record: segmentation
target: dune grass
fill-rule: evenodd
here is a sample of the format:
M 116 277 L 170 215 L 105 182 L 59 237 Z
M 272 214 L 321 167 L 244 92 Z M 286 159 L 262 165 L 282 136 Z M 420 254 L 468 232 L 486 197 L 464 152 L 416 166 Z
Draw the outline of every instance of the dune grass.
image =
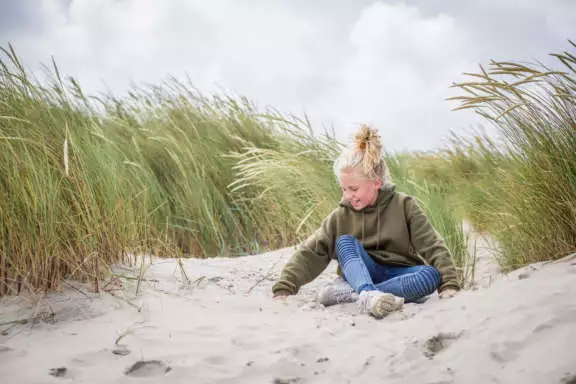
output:
M 188 85 L 172 80 L 157 86 L 134 88 L 126 98 L 120 99 L 108 94 L 86 95 L 74 79 L 61 76 L 54 62 L 46 71 L 49 81 L 39 82 L 28 74 L 11 46 L 2 51 L 4 57 L 0 62 L 0 218 L 2 234 L 0 244 L 0 294 L 14 293 L 27 288 L 58 289 L 64 279 L 94 280 L 96 286 L 110 264 L 130 261 L 133 254 L 149 254 L 174 257 L 205 257 L 248 254 L 294 244 L 309 235 L 338 201 L 340 192 L 331 170 L 332 162 L 342 145 L 329 134 L 315 135 L 306 118 L 282 115 L 271 109 L 260 112 L 246 99 L 218 95 L 205 97 Z M 426 187 L 413 191 L 424 201 L 430 202 L 426 207 L 460 259 L 459 246 L 461 226 L 444 207 L 442 196 Z M 407 188 L 415 183 L 403 178 L 402 183 Z
M 231 151 L 241 151 L 248 144 L 268 148 L 276 147 L 282 126 L 259 118 L 247 101 L 221 98 L 204 99 L 175 81 L 160 87 L 134 90 L 128 99 L 119 100 L 107 95 L 96 97 L 85 96 L 76 82 L 69 78 L 66 84 L 54 66 L 52 82 L 47 85 L 32 81 L 12 50 L 4 50 L 6 58 L 0 67 L 0 150 L 2 240 L 0 244 L 2 292 L 15 285 L 52 288 L 58 286 L 62 277 L 97 279 L 105 265 L 124 260 L 127 253 L 186 254 L 197 257 L 246 252 L 261 234 L 273 231 L 245 209 L 245 203 L 233 199 L 226 186 L 234 180 L 233 160 L 223 155 Z
M 257 110 L 247 99 L 218 95 L 206 97 L 188 85 L 173 79 L 157 86 L 137 87 L 122 99 L 106 94 L 86 95 L 74 79 L 61 76 L 54 62 L 47 70 L 48 82 L 32 79 L 11 47 L 2 50 L 0 73 L 0 295 L 28 289 L 58 289 L 64 279 L 93 279 L 96 285 L 111 264 L 132 260 L 131 255 L 142 254 L 176 257 L 206 257 L 250 254 L 294 244 L 308 236 L 339 201 L 340 190 L 332 171 L 332 162 L 342 146 L 331 134 L 316 135 L 306 117 L 285 116 L 271 109 Z M 393 180 L 400 190 L 417 197 L 437 229 L 444 236 L 460 272 L 461 283 L 468 285 L 474 269 L 473 256 L 467 253 L 468 238 L 461 221 L 465 220 L 496 238 L 501 246 L 500 265 L 509 270 L 535 261 L 556 259 L 576 250 L 576 75 L 576 58 L 569 51 L 554 55 L 562 69 L 553 70 L 536 64 L 493 62 L 466 82 L 454 85 L 464 93 L 456 99 L 462 108 L 473 108 L 498 129 L 500 137 L 454 135 L 452 146 L 430 153 L 386 154 Z
M 576 57 L 567 52 L 553 56 L 560 62 L 559 70 L 554 70 L 538 65 L 522 65 L 514 63 L 494 62 L 488 71 L 477 75 L 475 81 L 456 85 L 469 94 L 461 99 L 462 108 L 473 108 L 496 126 L 502 134 L 503 150 L 486 138 L 474 150 L 483 163 L 493 164 L 490 177 L 483 177 L 480 186 L 486 192 L 482 201 L 472 204 L 476 210 L 483 209 L 486 230 L 495 235 L 503 249 L 502 265 L 512 268 L 532 262 L 559 258 L 576 250 Z
M 430 155 L 412 159 L 411 166 L 419 172 L 419 178 L 445 182 L 450 185 L 449 193 L 457 204 L 460 217 L 470 221 L 476 228 L 487 232 L 497 240 L 501 248 L 498 261 L 506 271 L 529 263 L 557 259 L 576 251 L 576 58 L 573 53 L 567 52 L 552 55 L 556 60 L 557 68 L 553 69 L 539 64 L 522 64 L 510 62 L 491 62 L 489 66 L 470 76 L 470 80 L 453 85 L 463 93 L 452 99 L 460 103 L 457 109 L 472 108 L 497 129 L 498 138 L 479 134 L 472 138 L 454 135 L 451 147 Z M 576 47 L 571 41 L 571 49 Z

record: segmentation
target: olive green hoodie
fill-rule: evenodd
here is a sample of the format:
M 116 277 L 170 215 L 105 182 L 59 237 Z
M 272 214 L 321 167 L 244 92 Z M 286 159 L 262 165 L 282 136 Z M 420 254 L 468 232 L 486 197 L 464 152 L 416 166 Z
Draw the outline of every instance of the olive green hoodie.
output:
M 357 238 L 370 256 L 380 263 L 399 266 L 431 265 L 439 270 L 441 277 L 439 292 L 447 288 L 459 289 L 456 272 L 451 255 L 442 238 L 430 223 L 427 217 L 414 198 L 396 190 L 395 185 L 381 190 L 375 203 L 360 210 L 356 210 L 346 201 L 342 200 L 337 208 L 333 210 L 312 235 L 304 241 L 285 266 L 278 281 L 272 288 L 274 293 L 284 291 L 290 294 L 296 294 L 301 286 L 315 279 L 328 265 L 331 259 L 337 259 L 335 253 L 335 242 L 340 235 L 351 235 Z

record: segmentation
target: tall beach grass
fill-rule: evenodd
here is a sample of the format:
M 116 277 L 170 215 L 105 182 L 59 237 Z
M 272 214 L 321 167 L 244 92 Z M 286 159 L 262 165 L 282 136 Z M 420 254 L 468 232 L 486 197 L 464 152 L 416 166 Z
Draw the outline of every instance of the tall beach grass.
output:
M 475 227 L 488 233 L 496 239 L 501 247 L 498 261 L 506 271 L 534 262 L 557 259 L 576 251 L 576 56 L 569 51 L 552 54 L 556 64 L 553 68 L 536 63 L 492 62 L 477 73 L 469 73 L 469 80 L 453 85 L 462 95 L 451 99 L 460 103 L 456 109 L 473 109 L 498 130 L 498 137 L 479 134 L 472 138 L 454 134 L 451 147 L 434 153 L 431 159 L 413 159 L 412 166 L 420 172 L 420 178 L 444 181 L 450 185 L 449 193 L 457 204 L 460 217 L 470 221 Z M 572 52 L 576 46 L 570 41 Z
M 174 80 L 155 86 L 133 88 L 124 99 L 107 94 L 87 95 L 73 78 L 62 76 L 54 62 L 46 70 L 49 80 L 40 82 L 30 76 L 12 48 L 2 49 L 0 72 L 0 295 L 16 293 L 24 289 L 57 290 L 66 279 L 93 280 L 96 284 L 111 264 L 130 261 L 130 254 L 150 254 L 173 257 L 208 257 L 226 255 L 243 255 L 294 244 L 309 235 L 338 201 L 340 192 L 331 170 L 332 161 L 342 145 L 329 134 L 316 135 L 305 117 L 285 116 L 271 109 L 257 110 L 248 99 L 217 95 L 206 97 L 187 84 Z M 403 162 L 394 163 L 394 155 L 390 155 L 393 177 L 401 189 L 416 195 L 424 205 L 434 224 L 445 237 L 458 263 L 465 259 L 462 227 L 442 186 L 410 179 Z

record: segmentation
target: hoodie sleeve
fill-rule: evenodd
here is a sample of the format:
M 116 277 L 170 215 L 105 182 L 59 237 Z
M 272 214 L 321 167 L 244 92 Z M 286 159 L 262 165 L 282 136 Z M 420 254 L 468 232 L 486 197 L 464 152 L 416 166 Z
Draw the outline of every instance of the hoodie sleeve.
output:
M 285 291 L 291 294 L 296 294 L 301 286 L 310 282 L 323 272 L 328 265 L 334 250 L 335 236 L 335 210 L 322 222 L 320 227 L 307 239 L 300 246 L 283 268 L 279 279 L 272 289 L 273 293 L 281 291 Z
M 444 240 L 431 224 L 424 211 L 417 203 L 414 198 L 409 197 L 406 202 L 407 221 L 409 226 L 411 240 L 416 252 L 422 256 L 428 263 L 436 268 L 440 272 L 441 280 L 438 290 L 439 293 L 446 289 L 460 289 L 455 266 L 450 252 L 446 245 Z

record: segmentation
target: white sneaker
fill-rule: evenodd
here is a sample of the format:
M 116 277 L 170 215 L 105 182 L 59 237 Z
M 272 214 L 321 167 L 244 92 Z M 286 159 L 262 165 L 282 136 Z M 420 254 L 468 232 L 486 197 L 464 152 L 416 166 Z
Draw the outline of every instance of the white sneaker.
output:
M 342 280 L 326 286 L 321 289 L 318 295 L 318 300 L 321 304 L 325 306 L 329 306 L 337 304 L 354 302 L 358 299 L 359 295 L 355 291 L 345 280 Z
M 362 291 L 359 295 L 357 303 L 359 308 L 362 313 L 368 313 L 377 318 L 382 318 L 390 313 L 401 309 L 404 303 L 404 298 L 398 297 L 391 294 L 375 290 L 370 291 Z

